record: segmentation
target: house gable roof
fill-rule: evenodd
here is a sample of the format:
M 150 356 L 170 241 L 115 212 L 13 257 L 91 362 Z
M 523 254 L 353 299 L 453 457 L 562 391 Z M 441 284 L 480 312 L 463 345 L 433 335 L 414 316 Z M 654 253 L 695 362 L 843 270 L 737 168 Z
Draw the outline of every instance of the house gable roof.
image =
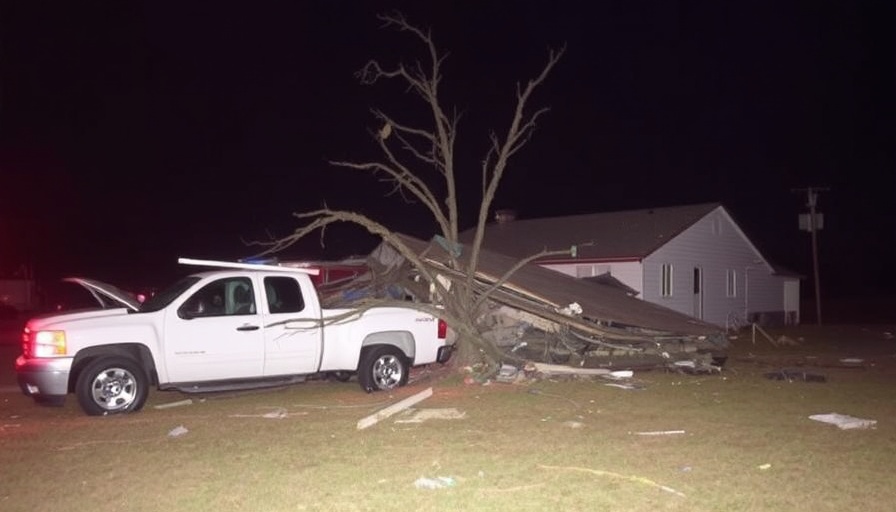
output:
M 719 203 L 704 203 L 691 205 L 534 219 L 514 220 L 502 223 L 489 224 L 485 230 L 483 246 L 493 251 L 513 257 L 527 257 L 544 250 L 566 250 L 576 245 L 576 260 L 592 259 L 597 260 L 643 259 L 711 212 L 722 207 Z M 471 229 L 461 234 L 460 240 L 465 243 L 471 243 L 475 231 Z

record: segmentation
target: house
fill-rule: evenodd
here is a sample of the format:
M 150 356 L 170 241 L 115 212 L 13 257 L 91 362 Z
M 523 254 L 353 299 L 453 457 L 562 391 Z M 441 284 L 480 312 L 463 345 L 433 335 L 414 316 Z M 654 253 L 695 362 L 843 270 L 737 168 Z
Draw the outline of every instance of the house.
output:
M 611 277 L 632 290 L 641 299 L 719 326 L 741 326 L 748 322 L 763 324 L 795 324 L 799 322 L 799 296 L 800 276 L 779 269 L 764 257 L 723 206 L 716 202 L 691 205 L 547 218 L 519 220 L 509 211 L 500 211 L 495 222 L 486 227 L 483 248 L 516 258 L 528 257 L 543 251 L 567 251 L 563 256 L 546 256 L 535 260 L 539 265 L 578 278 Z M 473 229 L 461 234 L 461 242 L 469 243 L 473 237 Z

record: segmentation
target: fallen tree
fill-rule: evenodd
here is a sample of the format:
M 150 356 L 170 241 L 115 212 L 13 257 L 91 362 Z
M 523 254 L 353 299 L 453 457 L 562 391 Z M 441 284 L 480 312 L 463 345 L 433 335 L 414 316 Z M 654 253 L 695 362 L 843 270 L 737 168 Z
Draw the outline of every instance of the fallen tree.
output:
M 462 261 L 459 257 L 460 210 L 458 198 L 459 182 L 470 177 L 469 171 L 459 169 L 456 159 L 456 145 L 460 115 L 445 108 L 441 100 L 442 68 L 447 55 L 439 51 L 430 32 L 410 23 L 400 12 L 378 16 L 384 27 L 409 35 L 425 48 L 426 58 L 408 65 L 401 62 L 391 67 L 371 59 L 357 74 L 361 83 L 368 85 L 392 79 L 414 94 L 428 113 L 430 125 L 422 126 L 406 123 L 397 116 L 376 108 L 370 110 L 379 127 L 371 134 L 382 155 L 379 161 L 330 161 L 334 166 L 366 172 L 390 184 L 394 193 L 405 199 L 419 202 L 431 213 L 438 239 L 448 250 L 447 272 L 424 259 L 390 228 L 361 213 L 324 207 L 314 211 L 294 213 L 300 224 L 289 236 L 253 243 L 263 246 L 265 255 L 277 253 L 312 233 L 319 232 L 322 240 L 327 226 L 338 223 L 354 223 L 380 238 L 404 257 L 432 291 L 431 302 L 417 302 L 414 306 L 431 313 L 435 308 L 458 334 L 459 360 L 484 362 L 489 371 L 495 371 L 498 360 L 507 357 L 492 341 L 482 335 L 481 320 L 490 295 L 498 289 L 501 281 L 483 289 L 475 279 L 484 231 L 495 196 L 510 161 L 532 137 L 538 119 L 547 112 L 548 108 L 530 109 L 528 103 L 562 57 L 564 49 L 548 51 L 546 63 L 534 77 L 516 86 L 515 103 L 508 126 L 502 134 L 493 131 L 488 135 L 489 147 L 481 163 L 479 174 L 481 198 L 476 218 L 475 236 Z M 543 252 L 522 260 L 503 277 L 533 260 L 556 252 Z M 377 298 L 361 303 L 359 307 L 383 304 L 389 299 Z

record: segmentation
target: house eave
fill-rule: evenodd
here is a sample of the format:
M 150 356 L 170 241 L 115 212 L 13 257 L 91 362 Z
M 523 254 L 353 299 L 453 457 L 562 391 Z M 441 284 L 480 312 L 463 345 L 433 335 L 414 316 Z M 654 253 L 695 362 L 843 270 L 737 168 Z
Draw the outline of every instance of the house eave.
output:
M 554 264 L 552 265 L 575 264 L 588 264 L 632 262 L 640 262 L 644 259 L 640 257 L 604 257 L 600 258 L 555 258 L 539 259 L 534 262 L 541 265 Z

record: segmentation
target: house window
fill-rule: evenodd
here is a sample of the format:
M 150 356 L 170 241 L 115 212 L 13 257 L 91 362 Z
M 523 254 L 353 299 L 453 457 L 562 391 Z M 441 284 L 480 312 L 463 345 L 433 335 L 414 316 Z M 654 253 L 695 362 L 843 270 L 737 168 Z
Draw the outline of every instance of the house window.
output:
M 592 277 L 593 273 L 593 267 L 590 265 L 576 265 L 576 278 Z
M 726 293 L 727 297 L 737 297 L 737 275 L 735 269 L 728 269 L 726 272 Z
M 673 293 L 673 272 L 671 264 L 663 264 L 661 268 L 661 286 L 660 295 L 663 297 L 671 297 Z

